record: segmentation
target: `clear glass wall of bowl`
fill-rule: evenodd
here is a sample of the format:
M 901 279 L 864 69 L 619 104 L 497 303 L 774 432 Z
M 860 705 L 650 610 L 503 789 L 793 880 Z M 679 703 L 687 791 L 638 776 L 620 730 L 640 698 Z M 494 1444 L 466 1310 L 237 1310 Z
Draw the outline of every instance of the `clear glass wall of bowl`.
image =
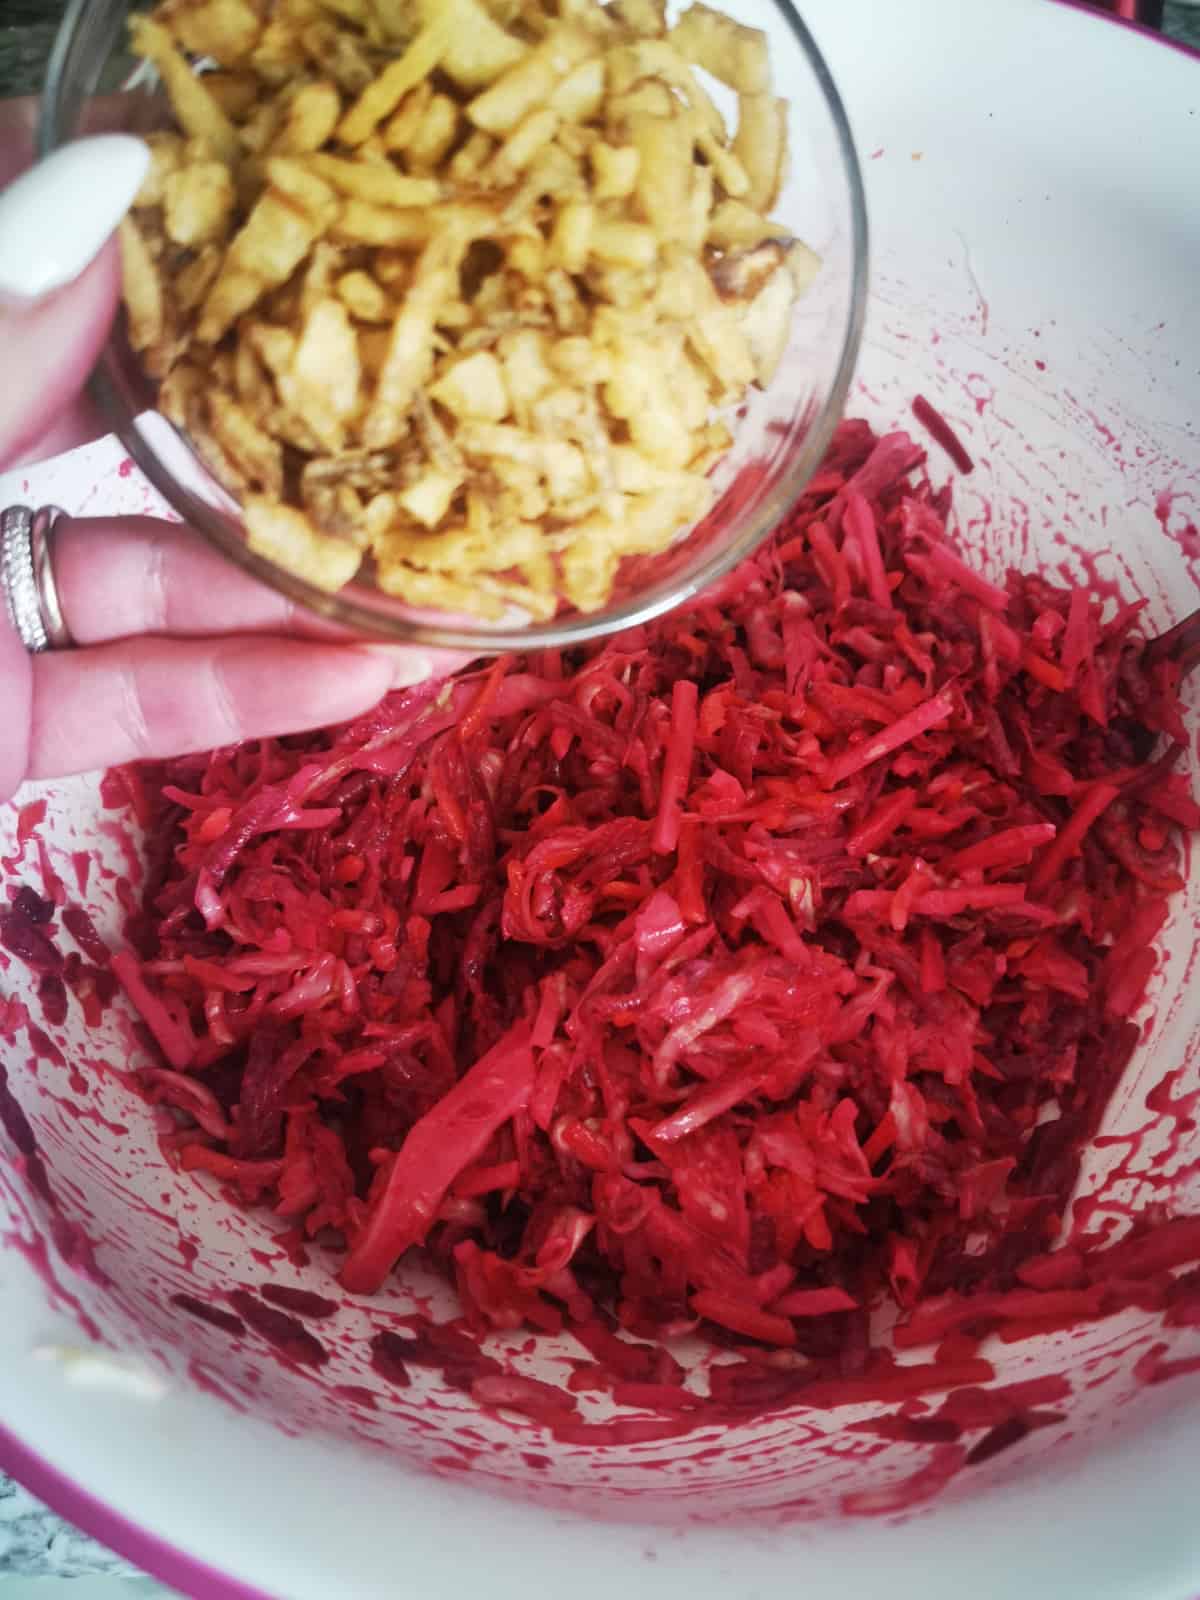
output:
M 790 104 L 790 173 L 774 217 L 822 256 L 821 274 L 796 309 L 788 349 L 769 389 L 752 392 L 737 423 L 734 448 L 717 469 L 718 500 L 705 522 L 660 557 L 626 565 L 610 603 L 586 616 L 567 612 L 544 624 L 511 617 L 496 625 L 414 611 L 360 581 L 328 596 L 247 550 L 236 504 L 210 474 L 181 435 L 154 410 L 154 395 L 118 328 L 93 379 L 95 392 L 109 420 L 152 483 L 196 529 L 254 574 L 299 601 L 357 630 L 430 644 L 485 651 L 577 642 L 659 615 L 706 586 L 755 548 L 802 489 L 818 463 L 843 407 L 857 354 L 865 306 L 867 271 L 866 217 L 860 170 L 845 112 L 817 46 L 788 0 L 728 0 L 720 9 L 769 33 L 776 91 Z M 38 137 L 43 153 L 84 132 L 101 128 L 145 132 L 164 122 L 164 108 L 151 77 L 125 51 L 126 19 L 132 8 L 120 0 L 73 0 L 66 15 L 48 75 Z M 728 114 L 734 110 L 732 96 L 714 85 L 714 96 Z

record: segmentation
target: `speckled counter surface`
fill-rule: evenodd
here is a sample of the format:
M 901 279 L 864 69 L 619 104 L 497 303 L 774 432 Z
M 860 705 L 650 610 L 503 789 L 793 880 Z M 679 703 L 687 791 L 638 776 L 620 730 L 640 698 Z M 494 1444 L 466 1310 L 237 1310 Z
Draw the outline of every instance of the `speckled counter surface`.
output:
M 71 1579 L 100 1575 L 127 1580 L 123 1591 L 133 1597 L 167 1597 L 169 1592 L 140 1577 L 132 1566 L 63 1522 L 16 1484 L 0 1475 L 0 1600 L 5 1600 L 6 1581 L 32 1577 Z M 36 92 L 63 6 L 63 0 L 0 0 L 0 97 Z M 1166 31 L 1200 50 L 1200 6 L 1166 5 Z M 86 1600 L 85 1587 L 73 1585 L 67 1592 L 74 1600 Z
M 0 1585 L 6 1575 L 77 1577 L 90 1574 L 129 1577 L 138 1576 L 136 1569 L 57 1518 L 16 1483 L 0 1475 Z
M 1166 9 L 1166 32 L 1200 50 L 1200 6 L 1168 5 Z

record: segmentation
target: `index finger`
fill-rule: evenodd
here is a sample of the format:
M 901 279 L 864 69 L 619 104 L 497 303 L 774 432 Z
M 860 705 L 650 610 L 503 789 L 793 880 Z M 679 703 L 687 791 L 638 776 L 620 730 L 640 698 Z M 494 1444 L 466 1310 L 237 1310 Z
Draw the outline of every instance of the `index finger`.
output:
M 36 133 L 40 112 L 40 97 L 33 95 L 0 97 L 0 188 L 31 165 L 34 158 Z M 127 94 L 109 94 L 94 97 L 88 101 L 79 126 L 72 136 L 104 132 L 119 132 L 129 130 L 131 119 L 131 101 Z
M 33 319 L 24 320 L 40 352 L 57 352 L 60 362 L 64 353 L 78 349 L 78 359 L 63 379 L 38 367 L 37 374 L 50 398 L 49 408 L 38 407 L 25 382 L 16 385 L 13 400 L 20 425 L 5 424 L 3 399 L 0 395 L 0 437 L 9 434 L 4 445 L 10 467 L 43 460 L 101 437 L 109 427 L 88 394 L 76 393 L 95 358 L 116 302 L 115 251 L 109 251 L 109 267 L 94 264 L 86 275 L 92 291 L 81 295 L 73 290 L 69 299 L 93 325 L 94 342 L 79 337 L 77 328 L 62 325 L 53 307 L 39 315 L 53 319 L 50 328 L 39 332 Z M 40 100 L 34 96 L 0 97 L 0 191 L 33 165 Z M 95 97 L 88 102 L 74 135 L 124 131 L 131 123 L 131 103 L 129 95 L 112 94 Z M 0 344 L 19 363 L 21 350 L 10 348 L 18 337 L 10 327 Z M 106 275 L 113 280 L 105 303 L 96 302 L 96 289 L 102 288 Z

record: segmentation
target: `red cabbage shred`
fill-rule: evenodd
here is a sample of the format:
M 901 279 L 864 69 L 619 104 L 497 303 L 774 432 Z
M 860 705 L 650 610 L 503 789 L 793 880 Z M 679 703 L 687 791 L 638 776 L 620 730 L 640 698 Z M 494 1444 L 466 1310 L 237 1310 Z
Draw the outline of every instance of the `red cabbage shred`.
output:
M 1180 871 L 1182 835 L 1200 822 L 1184 777 L 1178 664 L 1142 657 L 1138 604 L 1113 609 L 1089 592 L 1013 571 L 998 585 L 968 566 L 948 535 L 949 493 L 932 488 L 912 440 L 847 421 L 802 500 L 759 553 L 682 611 L 589 648 L 499 660 L 450 683 L 400 691 L 355 724 L 302 737 L 263 740 L 141 769 L 123 780 L 153 843 L 152 889 L 114 969 L 166 1059 L 145 1077 L 149 1095 L 179 1113 L 169 1144 L 183 1169 L 209 1173 L 304 1236 L 342 1240 L 341 1285 L 368 1295 L 418 1246 L 452 1275 L 472 1326 L 666 1335 L 697 1329 L 716 1342 L 843 1352 L 846 1375 L 865 1367 L 867 1310 L 890 1296 L 902 1310 L 901 1347 L 1008 1318 L 1041 1324 L 1099 1312 L 1106 1290 L 1048 1267 L 1082 1155 L 1140 1034 L 1136 1023 Z M 8 917 L 0 941 L 41 961 L 37 921 Z

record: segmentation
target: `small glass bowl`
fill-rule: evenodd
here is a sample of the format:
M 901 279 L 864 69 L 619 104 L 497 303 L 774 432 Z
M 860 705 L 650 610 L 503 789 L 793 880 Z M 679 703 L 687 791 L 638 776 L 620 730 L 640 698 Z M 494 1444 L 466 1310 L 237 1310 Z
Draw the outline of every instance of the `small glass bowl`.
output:
M 768 33 L 776 90 L 790 106 L 790 174 L 773 216 L 821 256 L 822 270 L 796 307 L 788 346 L 770 388 L 751 391 L 733 426 L 735 444 L 712 474 L 718 495 L 708 517 L 658 557 L 624 562 L 608 604 L 594 612 L 561 611 L 550 621 L 487 622 L 412 608 L 360 580 L 328 595 L 248 549 L 236 500 L 214 478 L 182 433 L 155 410 L 155 388 L 140 369 L 119 319 L 92 379 L 92 390 L 106 418 L 151 483 L 190 525 L 256 578 L 356 633 L 481 653 L 569 646 L 650 620 L 702 590 L 754 550 L 804 488 L 819 463 L 842 411 L 858 354 L 867 290 L 867 223 L 861 172 L 846 114 L 828 69 L 806 25 L 787 0 L 714 0 L 719 9 Z M 70 0 L 49 66 L 37 134 L 40 154 L 93 130 L 145 133 L 164 124 L 164 106 L 146 69 L 126 51 L 128 0 Z

